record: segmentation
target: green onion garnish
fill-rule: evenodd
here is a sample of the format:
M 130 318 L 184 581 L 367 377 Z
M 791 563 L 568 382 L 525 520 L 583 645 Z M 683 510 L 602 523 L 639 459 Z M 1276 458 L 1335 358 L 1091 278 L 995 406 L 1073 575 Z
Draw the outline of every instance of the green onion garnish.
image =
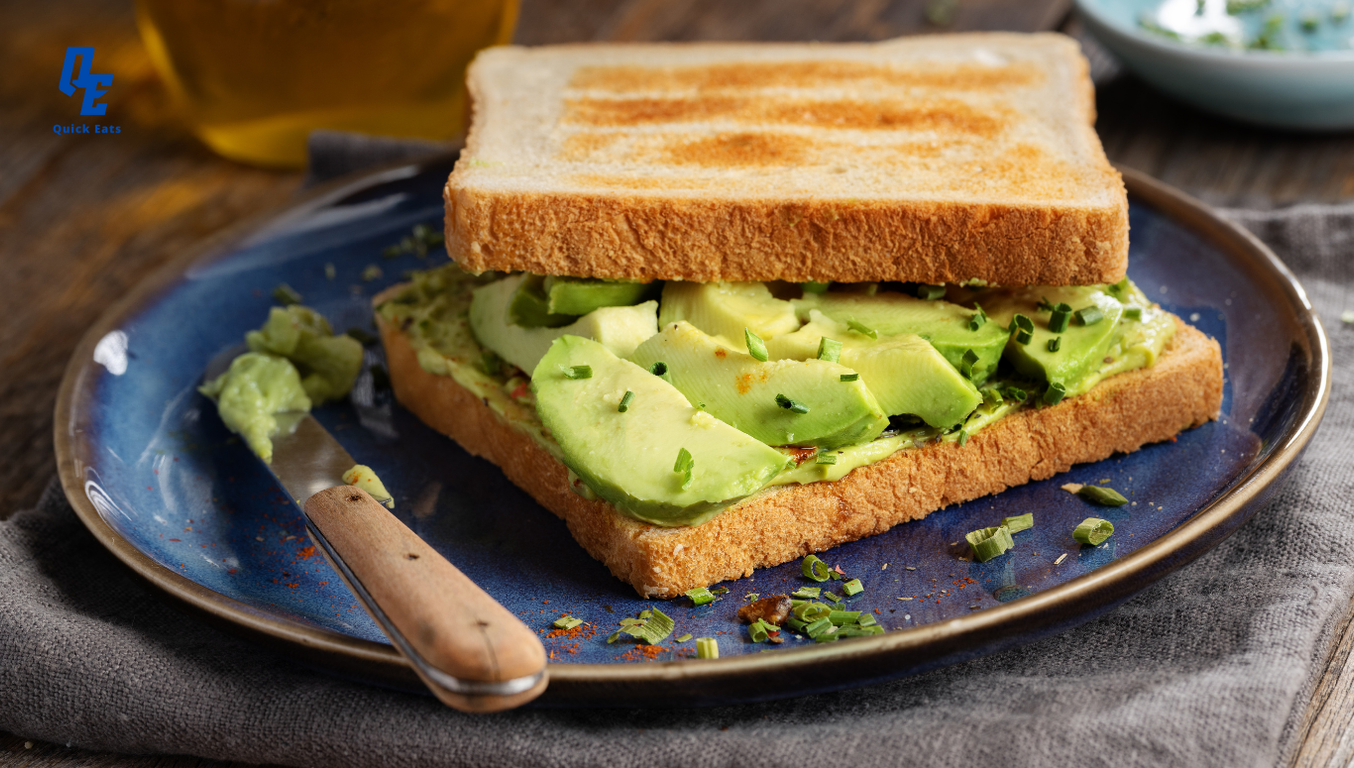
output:
M 784 626 L 788 627 L 791 631 L 798 633 L 803 634 L 808 624 L 800 619 L 790 616 L 785 621 Z
M 820 452 L 816 455 L 815 464 L 824 465 L 833 465 L 837 464 L 838 460 L 837 454 L 829 452 L 828 453 Z
M 865 627 L 877 625 L 877 621 L 873 614 L 863 612 L 857 622 L 860 626 Z
M 1073 532 L 1073 538 L 1080 543 L 1095 546 L 1099 545 L 1112 535 L 1114 527 L 1109 521 L 1097 518 L 1087 518 L 1081 523 L 1077 525 Z
M 980 328 L 987 322 L 988 318 L 985 312 L 981 307 L 975 303 L 975 307 L 976 313 L 968 319 L 968 329 L 971 331 L 976 331 Z
M 1071 316 L 1071 306 L 1064 303 L 1058 303 L 1052 310 L 1049 322 L 1049 330 L 1054 333 L 1063 333 L 1066 329 Z
M 859 611 L 845 611 L 833 610 L 828 617 L 829 621 L 833 624 L 839 626 L 856 623 L 862 613 Z
M 801 284 L 801 287 L 804 293 L 810 293 L 819 294 L 827 292 L 830 282 L 821 282 L 809 281 Z
M 841 374 L 839 378 L 840 381 L 846 383 L 858 381 L 860 377 L 859 373 L 852 373 L 848 374 Z
M 554 621 L 552 626 L 558 629 L 569 630 L 581 625 L 585 622 L 581 620 L 568 615 L 564 615 Z
M 617 408 L 618 412 L 627 412 L 634 398 L 634 392 L 630 390 L 627 390 L 620 401 Z
M 825 617 L 831 612 L 831 608 L 825 604 L 813 602 L 809 602 L 800 606 L 796 606 L 792 611 L 795 616 L 806 622 L 812 622 Z
M 1061 336 L 1057 336 L 1047 342 L 1047 348 L 1049 352 L 1059 352 L 1061 341 Z
M 834 626 L 828 617 L 825 616 L 809 623 L 804 630 L 805 634 L 812 638 L 816 638 Z
M 1046 297 L 1042 297 L 1036 304 L 1036 309 L 1041 312 L 1046 311 L 1053 312 L 1054 305 L 1048 301 Z
M 763 340 L 749 329 L 745 327 L 745 339 L 747 348 L 750 355 L 755 359 L 762 362 L 768 361 L 768 354 Z
M 1141 321 L 1142 317 L 1142 309 L 1138 307 L 1129 307 L 1124 310 L 1124 317 L 1131 320 Z
M 684 643 L 692 639 L 693 635 L 687 633 L 675 638 L 675 642 Z
M 561 367 L 565 377 L 572 380 L 581 380 L 591 378 L 593 373 L 591 367 L 587 365 L 578 365 L 570 367 Z
M 656 608 L 641 612 L 639 620 L 630 619 L 622 620 L 622 628 L 615 634 L 627 634 L 640 640 L 650 645 L 656 645 L 671 634 L 676 622 Z
M 959 370 L 964 377 L 971 379 L 974 371 L 974 366 L 980 359 L 978 355 L 971 349 L 967 349 L 962 357 Z
M 674 467 L 673 471 L 683 475 L 682 490 L 686 490 L 692 481 L 692 477 L 694 466 L 694 459 L 687 449 L 683 447 L 679 451 Z
M 833 637 L 844 638 L 870 636 L 885 634 L 883 628 L 875 623 L 870 625 L 849 625 L 838 628 L 838 632 Z
M 1003 518 L 1001 525 L 1006 528 L 1010 534 L 1033 528 L 1034 525 L 1032 513 L 1026 513 L 1022 515 Z
M 1093 325 L 1104 319 L 1104 313 L 1097 307 L 1093 305 L 1076 311 L 1074 314 L 1079 324 L 1085 326 Z
M 842 587 L 847 596 L 853 596 L 862 593 L 864 590 L 863 586 L 859 579 L 851 579 L 843 583 Z
M 878 339 L 878 334 L 877 330 L 868 327 L 851 317 L 847 322 L 848 327 L 855 332 L 866 336 L 872 339 Z
M 935 300 L 944 296 L 946 288 L 942 285 L 918 284 L 916 291 L 916 295 L 920 298 L 926 300 Z
M 720 586 L 710 590 L 713 595 L 720 596 L 726 594 L 730 591 L 728 587 Z
M 699 587 L 686 591 L 686 596 L 690 598 L 694 606 L 699 606 L 711 603 L 716 599 L 707 587 Z
M 1007 385 L 1000 388 L 1000 393 L 1004 398 L 1008 398 L 1017 402 L 1023 402 L 1028 398 L 1028 393 L 1024 390 L 1018 387 L 1011 385 Z
M 1121 506 L 1129 502 L 1124 496 L 1111 488 L 1092 485 L 1084 485 L 1076 492 L 1082 499 L 1101 506 Z
M 958 437 L 957 442 L 960 447 L 964 446 L 968 440 L 970 435 L 966 429 L 961 429 Z
M 1052 382 L 1048 387 L 1042 397 L 1042 401 L 1048 405 L 1055 405 L 1060 402 L 1066 395 L 1066 390 L 1064 385 L 1058 382 Z
M 1014 315 L 1011 327 L 1017 343 L 1024 345 L 1028 345 L 1032 339 L 1034 328 L 1033 322 L 1029 317 L 1018 313 Z
M 750 640 L 755 643 L 765 642 L 769 637 L 766 627 L 761 619 L 759 619 L 748 626 L 748 632 Z
M 696 642 L 697 658 L 702 659 L 715 659 L 719 658 L 719 654 L 717 642 L 716 638 L 699 638 Z
M 671 383 L 671 376 L 669 372 L 668 365 L 662 361 L 657 361 L 650 366 L 649 371 L 651 374 Z
M 804 576 L 816 582 L 823 582 L 828 580 L 831 572 L 827 565 L 815 555 L 810 554 L 804 558 L 801 569 Z
M 842 348 L 842 343 L 827 337 L 821 337 L 816 359 L 832 362 L 838 362 Z
M 786 409 L 798 414 L 807 414 L 810 410 L 808 406 L 804 404 L 787 397 L 782 394 L 777 394 L 775 399 L 777 404 L 782 408 Z
M 828 592 L 823 595 L 825 599 L 829 600 L 833 603 L 841 603 L 842 597 L 832 592 Z
M 821 592 L 821 588 L 815 587 L 806 587 L 801 587 L 791 594 L 792 597 L 806 599 L 815 599 L 819 597 Z
M 275 301 L 284 306 L 290 306 L 302 303 L 303 298 L 300 294 L 285 283 L 279 283 L 272 291 L 272 297 Z
M 979 529 L 966 534 L 966 538 L 973 550 L 975 558 L 978 562 L 985 562 L 1006 552 L 1014 546 L 1009 530 L 1003 526 L 995 526 L 990 528 Z

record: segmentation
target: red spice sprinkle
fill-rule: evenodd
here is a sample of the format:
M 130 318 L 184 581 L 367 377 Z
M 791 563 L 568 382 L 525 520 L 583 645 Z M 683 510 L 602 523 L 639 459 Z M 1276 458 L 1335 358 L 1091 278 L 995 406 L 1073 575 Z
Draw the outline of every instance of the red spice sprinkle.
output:
M 510 392 L 510 397 L 516 399 L 525 396 L 528 392 L 528 388 L 526 382 L 523 382 Z
M 297 556 L 302 559 L 308 559 L 312 557 L 316 554 L 315 546 L 311 545 L 305 547 L 298 551 Z
M 177 538 L 172 538 L 167 541 L 176 542 L 180 542 L 181 540 Z

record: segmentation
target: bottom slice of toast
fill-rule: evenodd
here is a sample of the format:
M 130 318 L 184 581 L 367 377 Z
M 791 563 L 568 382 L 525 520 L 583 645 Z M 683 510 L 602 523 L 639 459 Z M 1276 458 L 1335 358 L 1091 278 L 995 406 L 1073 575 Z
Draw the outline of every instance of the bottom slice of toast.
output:
M 1154 366 L 1110 377 L 1088 392 L 1050 407 L 1023 409 L 974 434 L 964 445 L 939 441 L 920 448 L 903 449 L 881 461 L 854 470 L 838 481 L 772 487 L 750 496 L 697 527 L 663 528 L 629 518 L 601 499 L 588 500 L 570 490 L 567 469 L 521 429 L 514 427 L 451 378 L 424 371 L 405 335 L 377 317 L 397 400 L 432 428 L 456 440 L 465 449 L 498 465 L 509 479 L 566 522 L 571 534 L 588 552 L 644 597 L 674 598 L 690 589 L 752 574 L 754 568 L 769 567 L 883 531 L 942 508 L 1066 471 L 1074 464 L 1102 460 L 1117 452 L 1130 452 L 1218 417 L 1224 380 L 1219 344 L 1176 318 L 1177 332 Z

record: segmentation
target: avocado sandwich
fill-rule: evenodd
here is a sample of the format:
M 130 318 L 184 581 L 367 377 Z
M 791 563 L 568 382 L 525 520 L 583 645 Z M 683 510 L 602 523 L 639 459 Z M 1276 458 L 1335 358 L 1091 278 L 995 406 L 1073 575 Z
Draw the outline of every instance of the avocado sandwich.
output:
M 1127 277 L 1128 199 L 1093 130 L 1093 92 L 1077 44 L 1059 35 L 973 34 L 858 44 L 653 44 L 494 48 L 481 53 L 467 74 L 474 112 L 468 142 L 445 188 L 448 263 L 377 296 L 377 315 L 397 400 L 429 425 L 498 465 L 507 477 L 564 520 L 577 541 L 643 596 L 668 598 L 873 534 L 940 509 L 1166 439 L 1217 416 L 1223 387 L 1219 345 L 1149 301 Z

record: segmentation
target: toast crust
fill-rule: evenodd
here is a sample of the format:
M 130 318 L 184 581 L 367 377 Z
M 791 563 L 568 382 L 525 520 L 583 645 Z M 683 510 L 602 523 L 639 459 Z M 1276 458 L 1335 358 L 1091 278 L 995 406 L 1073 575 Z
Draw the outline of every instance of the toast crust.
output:
M 1005 286 L 1113 283 L 1124 277 L 1127 261 L 1128 227 L 1126 192 L 1093 131 L 1094 103 L 1087 65 L 1074 41 L 1060 35 L 987 33 L 843 45 L 611 45 L 492 49 L 479 55 L 466 77 L 475 113 L 467 145 L 444 190 L 447 250 L 464 268 L 639 280 L 910 281 L 948 284 L 974 278 Z
M 936 510 L 1069 470 L 1074 464 L 1096 461 L 1173 437 L 1180 431 L 1217 418 L 1222 396 L 1223 373 L 1219 344 L 1176 318 L 1177 334 L 1154 366 L 1110 377 L 1085 394 L 1050 407 L 1020 411 L 973 435 L 963 447 L 949 441 L 897 452 L 885 460 L 854 470 L 839 481 L 774 487 L 749 497 L 700 526 L 664 529 L 627 518 L 601 499 L 587 500 L 571 491 L 566 468 L 525 433 L 509 424 L 450 377 L 430 374 L 419 366 L 415 350 L 401 332 L 377 315 L 396 399 L 428 425 L 455 440 L 469 452 L 497 464 L 509 479 L 565 522 L 576 541 L 644 597 L 675 598 L 689 589 L 752 574 L 754 569 L 776 565 L 921 518 Z

